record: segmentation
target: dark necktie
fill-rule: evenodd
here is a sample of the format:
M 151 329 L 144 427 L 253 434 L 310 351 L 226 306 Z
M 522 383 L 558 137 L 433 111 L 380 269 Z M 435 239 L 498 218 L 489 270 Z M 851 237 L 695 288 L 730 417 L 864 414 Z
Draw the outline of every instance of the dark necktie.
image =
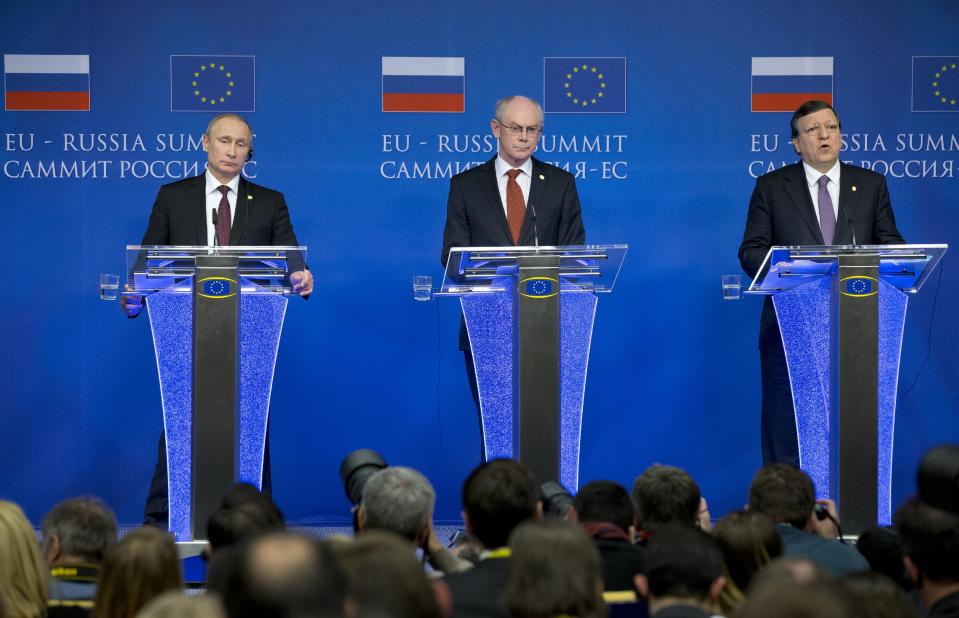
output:
M 221 246 L 230 245 L 231 211 L 230 204 L 227 196 L 230 189 L 228 186 L 222 185 L 217 189 L 223 194 L 219 203 L 217 214 L 216 234 L 217 244 Z
M 818 181 L 818 206 L 821 229 L 823 238 L 825 245 L 832 245 L 834 240 L 836 228 L 836 220 L 833 203 L 827 188 L 829 177 L 824 174 Z
M 522 191 L 516 179 L 523 170 L 517 169 L 512 169 L 506 172 L 509 178 L 506 186 L 507 216 L 508 222 L 514 246 L 519 244 L 520 233 L 525 215 L 526 207 Z

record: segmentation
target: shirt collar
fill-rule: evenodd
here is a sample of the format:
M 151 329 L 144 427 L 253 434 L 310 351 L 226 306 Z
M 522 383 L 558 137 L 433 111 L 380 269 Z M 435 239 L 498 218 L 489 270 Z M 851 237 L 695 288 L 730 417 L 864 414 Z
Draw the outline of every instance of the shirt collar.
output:
M 205 194 L 209 195 L 214 192 L 218 192 L 219 187 L 224 184 L 214 177 L 208 169 L 204 174 L 205 178 Z M 238 188 L 240 179 L 240 175 L 238 174 L 226 184 L 234 194 L 238 194 Z
M 834 183 L 838 186 L 840 177 L 840 164 L 838 160 L 829 171 L 824 174 L 809 165 L 804 160 L 803 165 L 807 183 L 810 187 L 812 187 L 817 184 L 821 176 L 825 175 L 829 177 L 830 181 Z
M 510 169 L 520 169 L 527 176 L 532 177 L 532 159 L 530 158 L 525 161 L 519 168 L 514 168 L 498 155 L 495 161 L 496 176 L 499 178 L 503 177 Z

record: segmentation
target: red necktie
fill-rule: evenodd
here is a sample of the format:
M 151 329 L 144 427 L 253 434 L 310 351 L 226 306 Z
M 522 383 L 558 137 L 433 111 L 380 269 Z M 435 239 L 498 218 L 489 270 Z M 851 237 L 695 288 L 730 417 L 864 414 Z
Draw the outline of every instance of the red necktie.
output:
M 506 172 L 509 178 L 506 186 L 507 216 L 508 222 L 514 246 L 519 244 L 520 233 L 525 215 L 526 207 L 522 191 L 516 179 L 523 170 L 517 169 L 512 169 Z
M 230 203 L 227 196 L 230 189 L 228 186 L 222 185 L 217 189 L 223 194 L 219 203 L 217 214 L 216 234 L 217 244 L 221 246 L 230 245 L 231 213 Z

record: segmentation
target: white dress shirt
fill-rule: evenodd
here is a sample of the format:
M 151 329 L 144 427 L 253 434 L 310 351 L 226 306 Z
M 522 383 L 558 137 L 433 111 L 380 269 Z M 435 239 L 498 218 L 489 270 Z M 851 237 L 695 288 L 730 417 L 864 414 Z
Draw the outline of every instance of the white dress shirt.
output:
M 817 219 L 821 225 L 818 200 L 819 189 L 818 182 L 821 176 L 826 175 L 830 180 L 826 186 L 832 202 L 835 219 L 838 223 L 840 166 L 838 159 L 832 168 L 824 174 L 814 168 L 803 162 L 807 183 Z
M 218 210 L 222 195 L 218 188 L 224 184 L 213 176 L 211 172 L 207 169 L 205 176 L 206 214 L 207 244 L 211 246 L 215 244 L 216 231 L 212 221 L 212 213 Z M 231 189 L 227 195 L 230 206 L 231 217 L 230 226 L 232 227 L 233 218 L 236 214 L 238 189 L 240 177 L 237 174 L 230 182 L 225 184 Z
M 495 168 L 499 192 L 504 212 L 508 217 L 507 206 L 506 188 L 509 178 L 506 173 L 512 169 L 520 169 L 522 173 L 517 175 L 516 179 L 522 191 L 524 199 L 524 207 L 528 202 L 531 183 L 532 165 L 531 159 L 527 159 L 522 166 L 518 168 L 514 168 L 498 155 L 495 161 Z

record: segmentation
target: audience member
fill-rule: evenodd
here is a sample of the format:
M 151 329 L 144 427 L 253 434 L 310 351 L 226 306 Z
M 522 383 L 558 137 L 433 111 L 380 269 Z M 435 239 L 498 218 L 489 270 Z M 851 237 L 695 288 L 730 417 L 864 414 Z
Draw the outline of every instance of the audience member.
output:
M 448 613 L 450 602 L 445 586 L 438 580 L 432 585 L 403 538 L 391 532 L 380 530 L 371 530 L 359 536 L 351 542 L 341 543 L 334 546 L 335 553 L 346 574 L 347 588 L 351 602 L 355 610 L 352 615 L 356 618 L 437 618 Z M 447 612 L 440 612 L 440 604 L 446 607 Z
M 720 592 L 725 584 L 721 551 L 710 536 L 686 523 L 674 523 L 658 527 L 648 544 L 646 575 L 638 575 L 636 579 L 637 588 L 648 599 L 650 614 L 656 618 L 707 618 L 716 610 Z
M 180 592 L 170 591 L 162 594 L 150 602 L 137 614 L 135 618 L 227 618 L 224 608 L 216 594 L 205 594 L 201 596 L 187 596 Z
M 34 530 L 19 506 L 12 502 L 0 500 L 0 604 L 9 618 L 35 618 L 44 614 L 47 601 L 48 577 L 46 568 Z
M 775 523 L 783 542 L 785 555 L 808 558 L 836 575 L 868 570 L 869 566 L 865 559 L 850 545 L 846 545 L 835 538 L 836 530 L 835 525 L 827 520 L 821 523 L 814 512 L 817 503 L 812 479 L 804 472 L 787 464 L 774 464 L 759 469 L 749 488 L 749 509 L 765 514 Z M 838 517 L 831 501 L 819 501 L 830 511 L 830 516 L 838 522 Z
M 60 615 L 71 613 L 75 615 L 85 615 L 92 609 L 101 564 L 106 552 L 117 543 L 117 523 L 113 511 L 96 497 L 77 497 L 60 502 L 44 517 L 42 524 L 42 545 L 50 571 L 50 587 L 48 604 L 50 608 L 65 608 L 56 612 Z
M 959 617 L 959 515 L 937 508 L 915 498 L 906 502 L 896 513 L 894 521 L 899 532 L 905 557 L 904 561 L 907 576 L 912 582 L 922 603 L 928 610 L 928 618 Z
M 856 542 L 856 548 L 868 562 L 872 571 L 886 575 L 905 591 L 908 592 L 913 588 L 906 576 L 904 565 L 904 555 L 898 533 L 894 528 L 874 526 L 866 529 L 859 536 Z
M 794 585 L 817 585 L 827 583 L 833 577 L 826 569 L 806 558 L 801 558 L 782 556 L 771 561 L 755 574 L 750 587 L 766 584 L 775 581 L 782 581 Z
M 857 572 L 834 579 L 832 585 L 845 595 L 850 614 L 863 618 L 918 618 L 918 611 L 901 587 L 888 577 L 878 572 Z
M 507 546 L 509 536 L 515 527 L 527 520 L 541 516 L 541 505 L 539 501 L 539 489 L 532 473 L 524 465 L 512 460 L 500 459 L 487 462 L 474 469 L 465 482 L 462 494 L 464 525 L 483 548 L 480 562 L 472 569 L 463 573 L 450 575 L 446 578 L 452 597 L 454 618 L 506 616 L 507 611 L 503 595 L 508 579 L 510 550 Z
M 601 555 L 604 591 L 633 591 L 635 575 L 645 571 L 646 552 L 644 548 L 633 544 L 635 539 L 635 507 L 626 489 L 613 481 L 593 481 L 581 487 L 574 499 L 570 517 L 579 523 L 593 541 Z
M 342 616 L 344 611 L 346 579 L 328 546 L 298 534 L 283 531 L 264 534 L 241 545 L 214 552 L 209 571 L 208 585 L 210 590 L 220 595 L 230 618 L 292 618 L 306 616 L 313 618 L 336 617 Z
M 768 580 L 756 581 L 745 601 L 732 616 L 732 618 L 848 618 L 859 617 L 859 614 L 849 612 L 845 599 L 834 589 L 823 582 L 799 584 L 791 580 L 778 578 Z
M 394 466 L 382 469 L 371 476 L 364 487 L 361 501 L 356 516 L 357 533 L 374 529 L 390 531 L 410 541 L 415 547 L 422 548 L 431 565 L 437 570 L 448 573 L 465 571 L 473 566 L 470 562 L 456 558 L 441 543 L 435 533 L 432 516 L 436 497 L 435 491 L 428 479 L 419 472 L 411 468 Z
M 209 542 L 207 556 L 218 549 L 233 545 L 265 533 L 285 530 L 284 516 L 270 496 L 260 491 L 249 483 L 237 483 L 225 497 L 219 508 L 212 513 L 207 523 L 207 537 Z
M 107 552 L 103 560 L 94 603 L 94 615 L 98 618 L 131 618 L 150 601 L 166 591 L 183 589 L 183 583 L 178 556 L 173 538 L 167 533 L 149 525 L 131 531 Z
M 587 535 L 573 523 L 555 519 L 541 521 L 528 521 L 518 526 L 510 537 L 509 543 L 512 553 L 509 565 L 509 577 L 506 593 L 506 603 L 512 618 L 552 618 L 558 616 L 574 616 L 578 618 L 599 618 L 606 615 L 602 597 L 602 573 L 599 553 Z
M 705 506 L 698 485 L 686 471 L 677 467 L 655 464 L 648 468 L 634 481 L 632 495 L 637 511 L 636 516 L 637 526 L 642 541 L 647 540 L 657 526 L 676 523 L 689 526 L 700 526 L 699 519 L 700 509 Z
M 767 516 L 756 511 L 738 511 L 729 514 L 719 520 L 713 531 L 713 535 L 722 553 L 725 569 L 726 581 L 720 596 L 720 604 L 725 614 L 731 613 L 744 599 L 754 575 L 763 566 L 783 553 L 783 544 L 774 524 Z

